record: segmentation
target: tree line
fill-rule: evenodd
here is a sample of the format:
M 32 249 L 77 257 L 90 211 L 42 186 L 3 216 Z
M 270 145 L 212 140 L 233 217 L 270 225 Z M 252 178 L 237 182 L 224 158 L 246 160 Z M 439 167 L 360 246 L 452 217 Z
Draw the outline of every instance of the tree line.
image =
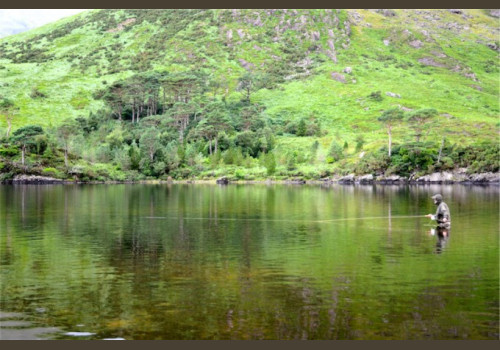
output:
M 238 79 L 237 91 L 241 93 L 239 101 L 226 101 L 225 94 L 228 88 L 226 81 L 196 71 L 187 73 L 165 73 L 151 72 L 141 73 L 108 85 L 96 92 L 94 97 L 105 102 L 106 108 L 89 116 L 64 120 L 60 125 L 46 129 L 35 125 L 27 125 L 11 132 L 13 119 L 19 111 L 14 102 L 6 98 L 0 98 L 0 110 L 7 122 L 7 129 L 0 141 L 0 171 L 4 180 L 20 172 L 44 174 L 62 178 L 73 178 L 81 180 L 133 180 L 149 178 L 190 178 L 225 165 L 235 177 L 244 178 L 249 169 L 260 167 L 266 171 L 259 176 L 310 176 L 320 178 L 335 172 L 376 173 L 394 173 L 407 176 L 417 173 L 451 169 L 459 165 L 470 168 L 474 171 L 498 171 L 498 145 L 486 144 L 470 146 L 452 144 L 444 131 L 438 140 L 427 138 L 430 127 L 439 123 L 437 109 L 427 108 L 406 112 L 397 107 L 385 110 L 376 119 L 386 127 L 388 146 L 369 152 L 356 162 L 347 162 L 348 155 L 361 152 L 366 142 L 363 134 L 355 137 L 355 149 L 350 148 L 348 142 L 334 138 L 326 151 L 326 157 L 318 157 L 319 140 L 329 133 L 315 117 L 305 117 L 289 120 L 268 117 L 264 106 L 251 102 L 252 93 L 265 86 L 265 77 L 254 73 L 246 73 Z M 299 137 L 310 136 L 316 139 L 307 150 L 276 148 L 276 137 L 284 135 Z M 414 141 L 404 140 L 393 144 L 393 128 L 403 124 L 413 131 Z M 312 174 L 305 174 L 300 168 L 306 165 L 313 168 Z

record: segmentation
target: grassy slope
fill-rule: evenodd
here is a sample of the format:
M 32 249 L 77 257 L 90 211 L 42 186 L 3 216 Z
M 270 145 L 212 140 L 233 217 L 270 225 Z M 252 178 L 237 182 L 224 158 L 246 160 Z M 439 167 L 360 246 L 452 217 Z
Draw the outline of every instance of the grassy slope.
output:
M 442 30 L 431 36 L 436 41 L 424 42 L 424 46 L 418 49 L 409 46 L 401 32 L 406 28 L 418 35 L 417 29 L 404 25 L 414 14 L 410 11 L 399 12 L 397 19 L 388 19 L 368 11 L 359 11 L 372 26 L 368 27 L 362 25 L 354 27 L 350 49 L 340 52 L 338 64 L 329 64 L 322 66 L 320 74 L 309 80 L 288 84 L 283 91 L 262 91 L 257 98 L 269 107 L 268 114 L 275 115 L 288 111 L 298 116 L 317 115 L 330 122 L 333 131 L 322 144 L 328 144 L 330 140 L 340 133 L 342 140 L 352 141 L 358 132 L 366 133 L 367 141 L 385 142 L 385 134 L 375 120 L 382 110 L 398 105 L 413 109 L 430 107 L 435 108 L 442 114 L 450 114 L 451 118 L 441 117 L 442 129 L 449 129 L 455 142 L 469 143 L 479 139 L 494 139 L 498 137 L 498 65 L 492 74 L 485 71 L 488 61 L 499 62 L 497 53 L 484 45 L 473 42 L 462 42 L 459 36 Z M 417 60 L 423 57 L 435 57 L 433 51 L 447 55 L 444 61 L 448 64 L 457 63 L 464 67 L 470 66 L 479 81 L 474 81 L 447 68 L 423 66 Z M 471 30 L 464 37 L 478 38 L 474 33 L 481 33 L 493 42 L 492 33 L 482 31 L 485 25 L 494 27 L 496 22 L 478 11 L 471 11 L 477 22 L 469 23 Z M 346 67 L 353 67 L 353 72 L 348 77 L 357 81 L 344 84 L 334 81 L 329 77 L 332 71 L 340 72 Z M 384 97 L 382 102 L 371 101 L 366 96 L 379 89 Z M 402 127 L 395 131 L 396 137 L 408 137 L 408 128 Z M 453 14 L 440 10 L 440 14 L 449 22 L 456 20 Z M 434 127 L 429 130 L 430 138 L 442 132 L 440 128 Z M 401 94 L 401 99 L 385 96 L 386 91 Z M 391 37 L 391 45 L 385 46 L 382 41 Z M 402 68 L 400 63 L 409 63 L 414 66 Z M 481 87 L 482 91 L 475 89 L 473 85 Z
M 332 139 L 347 140 L 353 149 L 355 134 L 363 133 L 371 148 L 385 144 L 385 132 L 375 120 L 382 110 L 398 105 L 414 109 L 429 107 L 436 108 L 440 113 L 452 115 L 439 118 L 447 132 L 454 135 L 454 142 L 468 143 L 483 139 L 494 139 L 498 137 L 498 53 L 484 45 L 498 39 L 498 22 L 481 10 L 467 10 L 468 19 L 444 10 L 421 11 L 398 10 L 396 17 L 386 17 L 373 11 L 357 10 L 362 19 L 352 26 L 349 49 L 341 49 L 341 41 L 336 42 L 338 64 L 320 54 L 311 57 L 323 60 L 308 79 L 292 80 L 278 89 L 258 91 L 252 99 L 267 106 L 267 112 L 271 117 L 294 118 L 315 116 L 320 118 L 328 134 L 320 140 L 320 154 L 325 152 Z M 0 93 L 13 99 L 21 109 L 14 122 L 14 129 L 26 124 L 54 125 L 68 116 L 77 117 L 102 107 L 102 103 L 92 99 L 92 92 L 110 82 L 134 74 L 130 69 L 112 74 L 105 74 L 109 63 L 103 54 L 97 61 L 102 69 L 99 76 L 97 65 L 92 65 L 84 72 L 72 66 L 63 56 L 76 52 L 81 56 L 91 55 L 96 48 L 118 42 L 123 43 L 122 62 L 142 53 L 147 41 L 164 29 L 156 23 L 142 22 L 129 30 L 113 33 L 100 31 L 91 23 L 73 30 L 70 34 L 57 38 L 51 43 L 43 40 L 35 44 L 48 50 L 56 58 L 50 62 L 14 64 L 7 60 L 0 60 Z M 267 34 L 280 23 L 278 17 L 264 17 L 264 27 L 254 26 L 242 20 L 231 19 L 227 11 L 212 11 L 209 16 L 194 16 L 183 29 L 167 39 L 165 52 L 157 52 L 152 66 L 157 70 L 180 71 L 199 66 L 219 76 L 224 75 L 229 82 L 230 91 L 234 90 L 237 77 L 245 71 L 237 61 L 242 58 L 258 67 L 264 64 L 273 64 L 271 55 L 280 56 L 282 48 Z M 77 18 L 84 19 L 96 11 L 89 11 L 37 29 L 0 40 L 9 44 L 31 38 L 36 35 L 48 33 Z M 314 139 L 282 137 L 278 142 L 284 147 L 308 149 Z M 326 45 L 328 26 L 320 21 L 316 24 L 308 18 L 305 29 L 321 31 L 321 44 Z M 341 72 L 346 67 L 352 67 L 352 75 L 345 74 L 348 82 L 344 84 L 331 79 L 331 72 Z M 310 42 L 295 39 L 296 32 L 290 30 L 282 34 L 306 50 Z M 447 67 L 424 66 L 417 60 L 428 56 Z M 407 127 L 396 128 L 394 139 L 411 137 Z M 29 96 L 33 87 L 47 94 L 46 98 L 34 99 Z M 381 91 L 384 98 L 380 103 L 366 97 L 374 91 Z M 224 48 L 228 30 L 232 30 L 233 51 Z M 408 42 L 419 39 L 424 45 L 420 48 L 412 48 Z M 449 28 L 451 22 L 469 28 L 458 31 Z M 386 91 L 401 94 L 401 99 L 385 96 Z M 245 11 L 242 16 L 255 19 L 255 11 Z M 443 130 L 436 127 L 429 130 L 430 138 Z M 474 72 L 477 82 L 464 76 L 464 72 Z M 120 21 L 127 17 L 121 10 L 114 15 Z M 325 11 L 313 11 L 311 16 L 321 17 Z M 241 94 L 231 91 L 229 98 L 238 99 Z M 239 39 L 238 29 L 246 34 L 243 39 Z M 462 68 L 458 73 L 451 69 L 458 65 Z M 296 17 L 287 12 L 285 19 Z M 384 45 L 384 39 L 390 40 L 390 45 Z M 438 15 L 439 20 L 427 20 Z M 0 128 L 6 125 L 2 117 Z M 472 86 L 481 87 L 481 92 Z M 349 17 L 354 18 L 352 10 Z

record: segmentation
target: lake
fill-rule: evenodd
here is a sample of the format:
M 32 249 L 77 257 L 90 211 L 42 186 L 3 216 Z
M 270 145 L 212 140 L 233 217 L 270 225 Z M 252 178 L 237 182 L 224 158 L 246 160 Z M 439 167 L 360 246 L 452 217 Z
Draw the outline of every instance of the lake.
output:
M 206 185 L 198 184 L 132 185 L 0 185 L 0 338 L 5 339 L 408 339 L 499 339 L 499 186 L 431 185 L 423 186 L 343 185 Z M 430 196 L 441 192 L 452 213 L 452 227 L 446 238 L 434 231 L 436 225 L 423 215 L 436 212 Z

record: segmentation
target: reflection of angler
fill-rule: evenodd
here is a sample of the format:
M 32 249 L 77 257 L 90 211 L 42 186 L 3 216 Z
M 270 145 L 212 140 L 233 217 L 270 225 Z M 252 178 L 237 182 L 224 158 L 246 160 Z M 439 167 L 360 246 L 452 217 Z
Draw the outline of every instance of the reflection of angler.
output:
M 436 248 L 435 252 L 438 254 L 441 253 L 445 246 L 450 236 L 450 230 L 451 229 L 438 226 L 437 225 L 436 229 L 431 229 L 431 235 L 436 235 L 437 237 Z

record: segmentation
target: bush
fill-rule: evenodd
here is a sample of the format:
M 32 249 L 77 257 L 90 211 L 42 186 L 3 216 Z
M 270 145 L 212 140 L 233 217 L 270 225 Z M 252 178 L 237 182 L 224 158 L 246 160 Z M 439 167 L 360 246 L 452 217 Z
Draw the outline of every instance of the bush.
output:
M 343 158 L 343 148 L 340 144 L 335 141 L 332 141 L 330 148 L 327 155 L 327 163 L 330 161 L 332 163 L 339 160 Z
M 17 148 L 13 147 L 8 147 L 10 146 L 4 147 L 5 146 L 0 146 L 0 155 L 6 157 L 11 157 L 15 156 L 19 154 L 19 150 Z
M 51 167 L 47 167 L 42 170 L 42 175 L 57 178 L 63 178 L 65 174 L 55 168 Z
M 373 92 L 368 95 L 368 98 L 374 101 L 375 101 L 379 102 L 383 100 L 383 95 L 382 97 L 381 91 L 375 91 L 377 92 Z
M 427 172 L 437 159 L 437 149 L 431 144 L 411 143 L 393 147 L 393 154 L 390 160 L 390 166 L 388 170 L 393 173 L 405 176 L 409 176 L 411 173 L 418 172 Z
M 355 165 L 353 170 L 357 175 L 370 174 L 382 174 L 387 168 L 389 164 L 389 158 L 387 154 L 384 150 L 379 150 L 378 152 L 372 153 L 366 155 Z
M 273 153 L 269 153 L 265 155 L 264 161 L 264 165 L 267 171 L 267 175 L 270 176 L 274 174 L 276 170 L 276 161 Z

